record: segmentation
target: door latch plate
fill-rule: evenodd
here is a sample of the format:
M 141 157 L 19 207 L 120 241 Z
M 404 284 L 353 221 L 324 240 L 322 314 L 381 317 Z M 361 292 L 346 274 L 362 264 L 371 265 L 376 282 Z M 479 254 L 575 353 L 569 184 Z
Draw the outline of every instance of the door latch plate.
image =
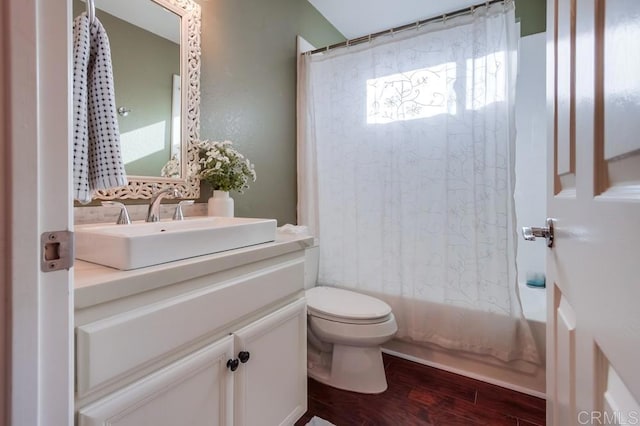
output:
M 44 232 L 41 236 L 41 272 L 50 272 L 64 269 L 68 270 L 73 266 L 74 260 L 74 241 L 73 232 L 69 231 L 56 231 L 52 232 Z

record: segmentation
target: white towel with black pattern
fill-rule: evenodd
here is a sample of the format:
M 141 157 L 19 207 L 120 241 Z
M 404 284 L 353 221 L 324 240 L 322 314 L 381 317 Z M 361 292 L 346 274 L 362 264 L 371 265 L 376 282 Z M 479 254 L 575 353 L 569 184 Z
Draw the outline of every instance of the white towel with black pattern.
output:
M 90 25 L 87 17 L 84 13 L 74 19 L 73 28 L 73 71 L 74 159 L 74 198 L 82 203 L 90 202 L 95 190 L 125 186 L 127 182 L 120 146 L 120 136 L 116 112 L 112 69 L 109 40 L 103 26 L 97 19 Z

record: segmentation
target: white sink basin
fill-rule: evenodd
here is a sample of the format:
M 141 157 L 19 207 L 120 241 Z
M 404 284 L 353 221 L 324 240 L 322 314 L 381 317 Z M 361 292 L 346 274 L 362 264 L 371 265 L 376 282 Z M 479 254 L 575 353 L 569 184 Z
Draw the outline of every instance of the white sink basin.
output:
M 76 258 L 87 261 L 123 270 L 128 270 L 254 245 L 275 240 L 276 219 L 268 219 L 210 217 L 199 217 L 176 221 L 164 221 L 152 223 L 138 222 L 128 225 L 105 224 L 93 225 L 80 225 L 75 227 Z

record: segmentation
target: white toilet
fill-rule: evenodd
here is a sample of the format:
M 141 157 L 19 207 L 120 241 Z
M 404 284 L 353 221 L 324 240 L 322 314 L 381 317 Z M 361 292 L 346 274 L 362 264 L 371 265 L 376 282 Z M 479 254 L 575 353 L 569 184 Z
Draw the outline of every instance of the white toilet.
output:
M 318 270 L 319 246 L 314 246 L 306 249 L 305 270 L 305 283 L 308 317 L 308 375 L 318 381 L 337 388 L 363 393 L 379 393 L 387 390 L 387 384 L 380 347 L 384 343 L 392 338 L 397 331 L 397 324 L 389 305 L 378 299 L 351 291 L 331 287 L 315 286 Z

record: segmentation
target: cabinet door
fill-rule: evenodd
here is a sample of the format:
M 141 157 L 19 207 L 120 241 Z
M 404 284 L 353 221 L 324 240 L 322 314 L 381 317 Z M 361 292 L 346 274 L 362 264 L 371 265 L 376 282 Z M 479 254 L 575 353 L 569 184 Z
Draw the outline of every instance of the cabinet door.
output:
M 255 322 L 235 333 L 236 358 L 243 360 L 239 352 L 249 352 L 249 359 L 241 365 L 235 373 L 234 392 L 234 422 L 235 426 L 278 425 L 291 425 L 307 411 L 306 366 L 306 299 L 301 299 Z
M 232 425 L 233 374 L 226 367 L 227 361 L 233 357 L 233 336 L 228 336 L 123 389 L 100 400 L 80 410 L 78 416 L 78 426 L 116 425 L 121 426 L 137 426 L 146 425 L 163 426 L 190 425 L 197 426 Z

